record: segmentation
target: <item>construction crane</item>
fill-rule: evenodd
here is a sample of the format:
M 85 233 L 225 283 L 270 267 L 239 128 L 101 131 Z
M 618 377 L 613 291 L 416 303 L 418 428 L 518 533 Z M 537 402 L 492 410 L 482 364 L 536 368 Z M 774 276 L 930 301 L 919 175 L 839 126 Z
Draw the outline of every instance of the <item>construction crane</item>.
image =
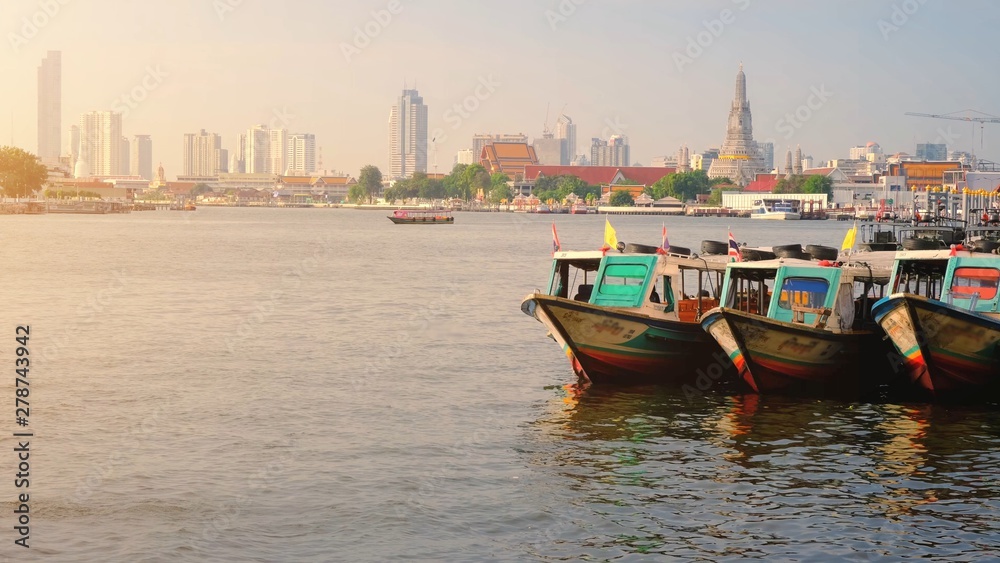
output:
M 981 130 L 980 134 L 981 140 L 981 149 L 983 146 L 983 130 L 986 123 L 1000 123 L 1000 117 L 990 115 L 974 110 L 964 110 L 961 112 L 953 112 L 950 114 L 933 114 L 906 112 L 905 115 L 941 119 L 965 121 L 972 123 L 972 145 L 973 159 L 975 155 L 974 144 L 975 124 L 979 122 Z M 973 113 L 978 114 L 981 116 L 955 115 L 962 113 Z

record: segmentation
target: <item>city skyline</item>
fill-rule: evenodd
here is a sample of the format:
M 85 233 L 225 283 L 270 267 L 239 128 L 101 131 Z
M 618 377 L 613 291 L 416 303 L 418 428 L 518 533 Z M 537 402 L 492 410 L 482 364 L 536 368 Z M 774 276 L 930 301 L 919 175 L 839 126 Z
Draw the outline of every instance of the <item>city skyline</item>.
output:
M 32 151 L 37 147 L 37 90 L 30 86 L 47 51 L 62 51 L 62 133 L 73 117 L 91 111 L 121 111 L 123 135 L 149 134 L 155 142 L 154 163 L 163 162 L 170 178 L 182 173 L 182 135 L 202 128 L 220 133 L 225 149 L 237 153 L 233 139 L 251 123 L 265 123 L 274 129 L 314 132 L 328 168 L 355 174 L 367 163 L 389 172 L 385 110 L 398 97 L 401 83 L 414 84 L 428 108 L 428 168 L 436 161 L 445 173 L 459 150 L 469 148 L 473 134 L 523 132 L 531 139 L 542 138 L 548 106 L 573 117 L 580 139 L 624 134 L 630 139 L 633 161 L 645 164 L 686 144 L 695 152 L 719 146 L 725 134 L 733 74 L 741 61 L 751 81 L 756 141 L 773 141 L 776 155 L 800 145 L 818 161 L 847 157 L 848 148 L 874 140 L 888 152 L 915 153 L 917 143 L 941 144 L 996 161 L 996 133 L 967 123 L 904 116 L 905 111 L 945 114 L 968 109 L 1000 114 L 992 96 L 999 79 L 980 69 L 990 46 L 985 24 L 966 15 L 993 7 L 985 2 L 882 4 L 849 1 L 834 13 L 817 6 L 797 6 L 793 15 L 777 3 L 725 1 L 673 6 L 561 2 L 542 4 L 513 1 L 497 14 L 481 6 L 368 2 L 333 7 L 314 2 L 293 2 L 290 9 L 224 1 L 184 5 L 64 6 L 40 28 L 25 27 L 40 5 L 22 0 L 0 6 L 0 21 L 10 22 L 1 60 L 21 87 L 0 92 L 1 105 L 14 119 L 0 119 L 0 138 Z M 114 37 L 97 43 L 88 30 L 104 20 L 121 24 Z M 628 40 L 607 42 L 612 27 L 626 30 Z M 594 87 L 595 69 L 610 75 L 609 85 Z M 946 62 L 948 71 L 927 72 L 926 64 Z M 628 76 L 629 87 L 613 86 L 618 74 Z M 307 31 L 323 29 L 321 40 Z M 305 11 L 311 17 L 292 22 Z

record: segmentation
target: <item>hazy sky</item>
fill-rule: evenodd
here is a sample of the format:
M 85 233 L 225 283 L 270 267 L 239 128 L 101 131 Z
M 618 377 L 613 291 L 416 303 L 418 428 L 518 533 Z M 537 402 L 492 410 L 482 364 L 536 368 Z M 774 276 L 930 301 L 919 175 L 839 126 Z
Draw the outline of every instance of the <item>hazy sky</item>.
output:
M 476 132 L 542 134 L 547 110 L 551 127 L 562 108 L 578 125 L 578 152 L 589 152 L 590 137 L 628 134 L 634 161 L 648 165 L 654 156 L 674 154 L 682 143 L 697 151 L 722 144 L 738 65 L 744 63 L 757 140 L 775 140 L 777 163 L 783 163 L 785 150 L 798 144 L 818 161 L 847 157 L 848 147 L 874 139 L 888 152 L 915 152 L 916 142 L 948 142 L 949 149 L 972 150 L 972 128 L 969 123 L 903 116 L 906 111 L 941 114 L 970 109 L 1000 115 L 1000 75 L 995 71 L 997 3 L 991 0 L 841 0 L 822 2 L 779 0 L 507 0 L 497 3 L 465 0 L 285 0 L 4 0 L 0 5 L 0 70 L 0 144 L 14 143 L 36 152 L 37 66 L 48 50 L 63 51 L 63 132 L 87 110 L 128 108 L 123 133 L 153 135 L 154 162 L 162 162 L 170 179 L 181 172 L 182 134 L 203 129 L 223 135 L 224 147 L 232 150 L 238 133 L 257 123 L 284 124 L 290 131 L 315 133 L 325 167 L 354 174 L 369 162 L 388 170 L 388 111 L 405 84 L 417 87 L 429 108 L 429 128 L 438 138 L 429 161 L 444 173 Z M 998 161 L 1000 125 L 987 125 L 983 148 L 976 126 L 975 153 Z M 26 20 L 44 23 L 36 31 Z

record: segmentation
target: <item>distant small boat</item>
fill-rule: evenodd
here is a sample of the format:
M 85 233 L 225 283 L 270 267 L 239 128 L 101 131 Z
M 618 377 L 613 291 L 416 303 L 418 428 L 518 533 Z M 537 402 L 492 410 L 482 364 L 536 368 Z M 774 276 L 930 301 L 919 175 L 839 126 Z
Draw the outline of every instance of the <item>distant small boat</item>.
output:
M 196 206 L 192 203 L 188 203 L 184 204 L 177 204 L 169 206 L 169 210 L 184 211 L 196 211 Z
M 751 213 L 751 218 L 757 219 L 780 220 L 801 220 L 800 201 L 796 200 L 784 200 L 764 199 L 754 201 L 756 207 Z
M 540 204 L 535 208 L 535 213 L 542 214 L 547 214 L 552 213 L 552 210 L 549 205 L 545 204 Z
M 588 214 L 589 212 L 588 206 L 584 203 L 574 203 L 570 209 L 570 214 Z
M 392 215 L 387 217 L 395 224 L 454 224 L 454 218 L 450 211 L 438 209 L 439 210 L 396 210 Z

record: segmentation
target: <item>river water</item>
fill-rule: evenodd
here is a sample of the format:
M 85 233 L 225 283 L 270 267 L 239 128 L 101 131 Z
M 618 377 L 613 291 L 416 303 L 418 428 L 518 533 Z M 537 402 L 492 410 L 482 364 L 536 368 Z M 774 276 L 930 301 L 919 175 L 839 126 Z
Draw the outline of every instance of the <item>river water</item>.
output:
M 995 405 L 874 404 L 707 393 L 696 397 L 664 388 L 577 388 L 566 358 L 539 323 L 519 312 L 520 299 L 547 283 L 554 220 L 564 249 L 597 249 L 602 241 L 605 217 L 460 213 L 452 226 L 394 226 L 381 213 L 354 210 L 201 208 L 193 213 L 159 211 L 116 216 L 0 216 L 3 265 L 0 275 L 0 365 L 4 365 L 0 505 L 0 555 L 11 561 L 111 561 L 658 560 L 794 560 L 937 558 L 990 561 L 1000 549 L 1000 415 Z M 847 223 L 612 216 L 620 240 L 657 245 L 665 222 L 672 244 L 698 248 L 702 239 L 726 240 L 728 229 L 752 246 L 805 242 L 840 246 Z M 30 437 L 30 549 L 15 545 L 16 455 L 13 433 L 28 429 Z M 30 325 L 30 422 L 27 428 L 14 425 L 14 367 L 17 325 Z

